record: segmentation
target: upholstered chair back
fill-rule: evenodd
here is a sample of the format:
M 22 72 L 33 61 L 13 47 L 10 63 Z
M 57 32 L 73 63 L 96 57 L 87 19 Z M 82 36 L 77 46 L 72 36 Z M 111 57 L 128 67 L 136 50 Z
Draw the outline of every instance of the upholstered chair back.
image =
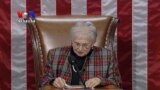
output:
M 69 35 L 71 27 L 77 22 L 80 21 L 90 21 L 94 24 L 97 29 L 98 36 L 96 41 L 95 46 L 101 47 L 105 47 L 106 49 L 110 44 L 112 47 L 114 40 L 115 32 L 118 19 L 114 17 L 110 16 L 40 16 L 35 18 L 35 23 L 28 23 L 29 29 L 30 29 L 33 46 L 34 62 L 35 67 L 36 79 L 37 86 L 38 88 L 39 80 L 40 76 L 43 75 L 43 69 L 44 65 L 46 62 L 47 58 L 47 54 L 49 50 L 53 48 L 71 45 L 70 34 Z

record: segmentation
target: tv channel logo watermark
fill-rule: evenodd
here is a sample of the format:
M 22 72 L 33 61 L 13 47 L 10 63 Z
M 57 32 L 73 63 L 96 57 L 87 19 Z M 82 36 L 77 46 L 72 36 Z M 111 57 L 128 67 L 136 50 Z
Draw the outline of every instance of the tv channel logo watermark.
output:
M 30 22 L 34 23 L 35 22 L 35 18 L 36 16 L 34 12 L 33 10 L 32 12 L 32 10 L 28 12 L 20 11 L 21 10 L 17 11 L 18 20 L 17 21 L 21 23 L 30 23 Z

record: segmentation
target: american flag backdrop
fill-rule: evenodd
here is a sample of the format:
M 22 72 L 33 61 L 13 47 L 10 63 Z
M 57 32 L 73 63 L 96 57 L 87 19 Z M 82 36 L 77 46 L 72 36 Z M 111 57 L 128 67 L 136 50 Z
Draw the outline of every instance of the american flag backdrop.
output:
M 0 0 L 0 90 L 35 90 L 35 76 L 33 63 L 33 59 L 31 39 L 25 23 L 21 23 L 17 22 L 18 18 L 16 12 L 19 10 L 27 11 L 32 10 L 36 13 L 37 16 L 42 15 L 103 15 L 107 16 L 109 15 L 117 17 L 120 19 L 117 29 L 117 37 L 116 41 L 117 45 L 117 52 L 119 64 L 120 71 L 122 76 L 124 90 L 160 90 L 160 0 Z

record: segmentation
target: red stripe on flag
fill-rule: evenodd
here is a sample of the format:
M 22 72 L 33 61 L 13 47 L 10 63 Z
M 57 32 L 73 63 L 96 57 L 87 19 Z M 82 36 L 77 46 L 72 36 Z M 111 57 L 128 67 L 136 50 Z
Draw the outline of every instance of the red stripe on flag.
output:
M 158 0 L 149 0 L 148 5 L 149 5 L 148 8 L 148 89 L 151 90 L 159 90 L 160 88 L 160 1 Z
M 59 15 L 70 15 L 71 13 L 71 0 L 57 0 L 56 3 L 56 14 Z
M 36 86 L 35 84 L 35 80 L 34 65 L 33 55 L 32 48 L 32 44 L 30 34 L 28 30 L 30 29 L 27 29 L 27 62 L 26 60 L 27 66 L 27 90 L 36 90 L 35 87 Z M 40 7 L 41 3 L 40 5 L 40 0 L 26 0 L 26 4 L 27 12 L 31 10 L 33 10 L 35 12 L 36 16 L 39 16 L 40 14 Z
M 87 15 L 101 15 L 101 0 L 87 0 Z
M 118 45 L 117 46 L 117 50 L 119 65 L 120 70 L 123 82 L 123 84 L 124 90 L 132 90 L 132 0 L 117 0 L 117 15 L 120 20 L 119 24 L 118 25 L 117 37 L 117 41 Z
M 11 8 L 10 4 L 11 6 L 11 1 L 9 0 L 4 0 L 4 1 L 0 3 L 1 8 L 0 9 L 0 13 L 1 11 L 0 16 L 0 73 L 1 71 L 0 78 L 0 90 L 11 90 L 11 15 L 10 17 L 11 13 L 11 9 L 9 8 Z

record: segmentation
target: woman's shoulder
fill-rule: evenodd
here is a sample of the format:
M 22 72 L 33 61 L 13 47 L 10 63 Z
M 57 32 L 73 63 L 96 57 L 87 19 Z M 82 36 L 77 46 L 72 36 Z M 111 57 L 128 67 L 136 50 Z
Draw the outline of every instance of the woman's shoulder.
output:
M 108 57 L 113 55 L 113 50 L 109 49 L 110 48 L 105 48 L 94 46 L 93 49 L 93 53 L 90 55 L 93 57 L 99 57 L 106 58 L 106 55 Z
M 71 46 L 65 46 L 63 47 L 59 47 L 50 49 L 49 51 L 50 53 L 55 52 L 65 52 L 70 50 L 71 48 Z
M 94 46 L 93 49 L 94 54 L 100 55 L 99 54 L 106 56 L 107 55 L 111 55 L 113 51 L 112 49 L 108 48 L 106 48 Z

